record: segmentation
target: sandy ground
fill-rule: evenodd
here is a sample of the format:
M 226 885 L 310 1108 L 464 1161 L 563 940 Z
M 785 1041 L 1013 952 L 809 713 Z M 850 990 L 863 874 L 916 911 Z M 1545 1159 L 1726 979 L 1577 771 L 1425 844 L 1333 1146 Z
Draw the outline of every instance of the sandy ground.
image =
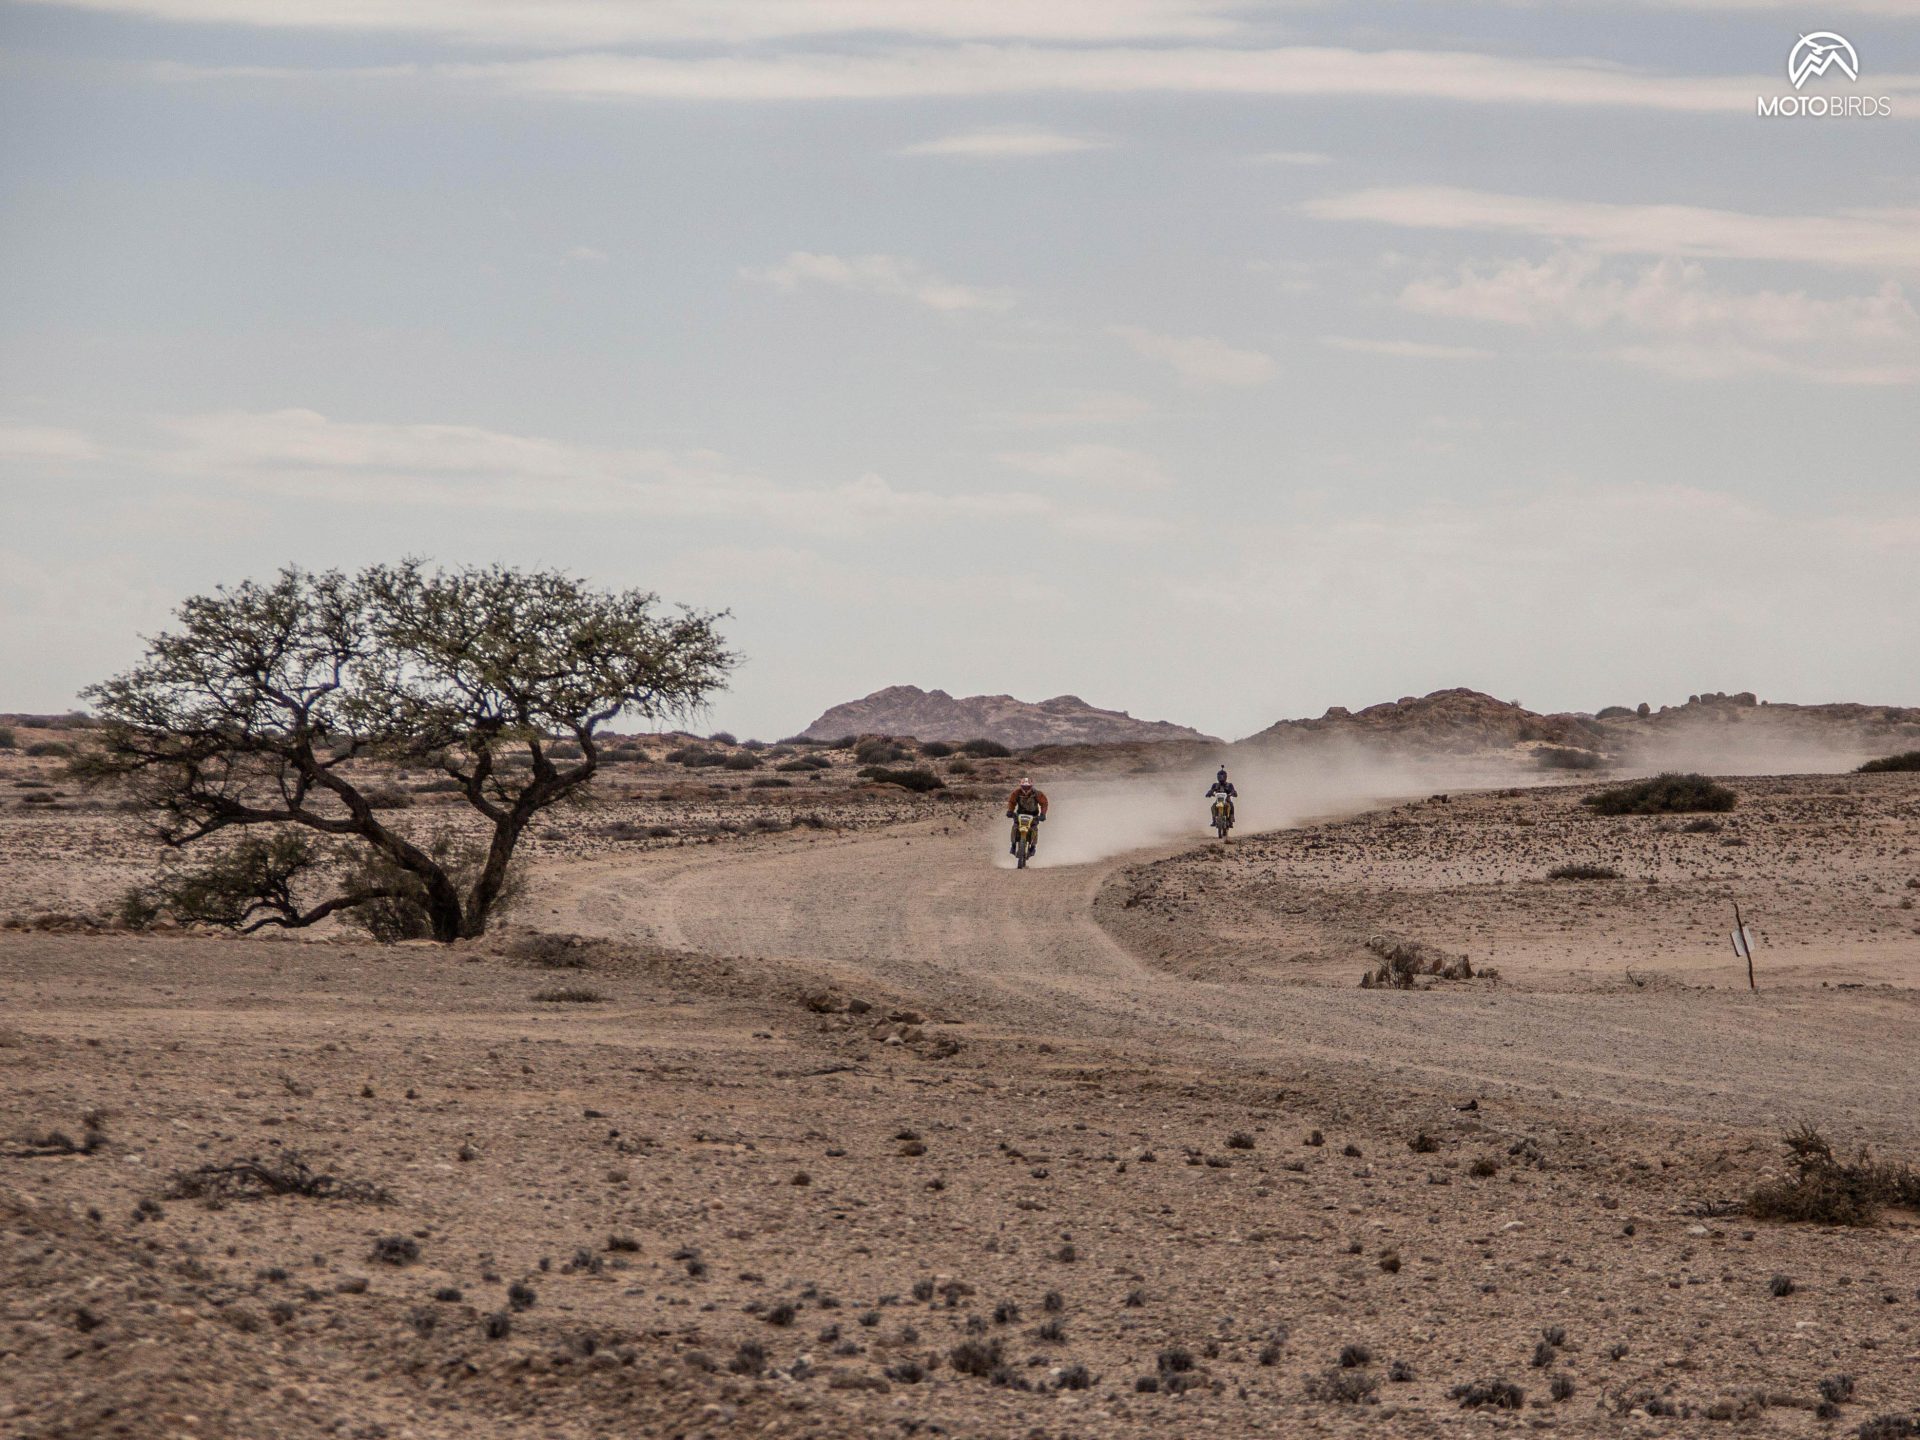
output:
M 1567 789 L 1460 795 L 1208 847 L 1189 840 L 1016 874 L 997 864 L 1003 826 L 990 801 L 903 800 L 855 825 L 705 836 L 713 843 L 607 843 L 603 814 L 543 837 L 532 902 L 489 940 L 459 946 L 0 931 L 0 1089 L 9 1137 L 0 1176 L 0 1433 L 9 1436 L 1155 1436 L 1330 1433 L 1849 1434 L 1869 1417 L 1920 1410 L 1920 1217 L 1895 1212 L 1869 1230 L 1759 1224 L 1724 1206 L 1779 1165 L 1779 1132 L 1806 1117 L 1842 1141 L 1920 1160 L 1920 937 L 1904 901 L 1920 893 L 1920 781 L 1889 776 L 1739 780 L 1741 805 L 1718 832 L 1592 817 Z M 111 814 L 0 816 L 0 894 L 18 910 L 49 869 L 76 895 L 138 860 Z M 182 1171 L 294 1149 L 339 1178 L 386 1188 L 389 1204 L 341 1198 L 174 1199 Z M 1358 989 L 1367 936 L 1385 931 L 1460 950 L 1501 975 L 1406 993 Z M 1735 896 L 1763 938 L 1757 995 L 1725 947 Z M 1519 1408 L 1466 1408 L 1454 1388 L 1489 1379 L 1519 1387 Z M 1616 864 L 1621 881 L 1547 882 L 1544 871 L 1571 858 Z

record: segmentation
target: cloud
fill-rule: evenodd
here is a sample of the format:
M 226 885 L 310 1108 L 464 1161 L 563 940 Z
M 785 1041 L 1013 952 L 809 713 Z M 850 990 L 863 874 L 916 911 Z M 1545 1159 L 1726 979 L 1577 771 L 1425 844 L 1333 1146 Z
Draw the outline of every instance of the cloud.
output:
M 946 40 L 1020 38 L 1051 43 L 1210 38 L 1232 34 L 1240 28 L 1225 0 L 963 0 L 536 0 L 409 0 L 402 5 L 369 0 L 137 0 L 38 0 L 43 4 L 176 22 L 369 34 L 419 35 L 475 46 L 561 48 L 700 42 L 733 45 L 784 39 L 885 36 Z
M 863 474 L 836 484 L 781 484 L 738 468 L 714 451 L 588 446 L 460 424 L 403 424 L 331 419 L 307 408 L 275 411 L 224 411 L 160 419 L 157 441 L 108 449 L 70 431 L 26 436 L 18 455 L 71 459 L 203 495 L 209 483 L 266 495 L 290 495 L 379 509 L 422 506 L 461 512 L 476 509 L 533 515 L 621 515 L 670 520 L 752 522 L 807 536 L 858 536 L 901 526 L 1034 522 L 1073 534 L 1131 540 L 1141 521 L 1076 506 L 1065 507 L 1037 493 L 904 490 L 880 474 Z M 1144 456 L 1129 471 L 1114 448 L 1112 478 L 1145 478 Z M 1082 455 L 1085 475 L 1068 474 L 1072 457 L 1059 457 L 1056 478 L 1095 478 L 1091 455 Z M 0 427 L 0 441 L 25 435 L 25 426 Z
M 812 284 L 911 300 L 928 308 L 949 313 L 977 310 L 1006 310 L 1013 302 L 1004 292 L 982 289 L 944 280 L 908 258 L 879 254 L 847 257 L 796 251 L 774 266 L 742 271 L 746 276 L 790 291 Z
M 1331 163 L 1333 157 L 1323 152 L 1295 150 L 1283 150 L 1258 153 L 1247 157 L 1248 164 L 1305 167 L 1316 167 Z
M 1920 207 L 1848 210 L 1829 216 L 1768 216 L 1690 206 L 1606 203 L 1508 195 L 1446 186 L 1413 186 L 1369 189 L 1310 200 L 1301 208 L 1320 220 L 1373 222 L 1408 228 L 1524 234 L 1578 243 L 1601 253 L 1783 261 L 1838 267 L 1920 269 Z
M 1113 392 L 1087 391 L 1068 395 L 1049 407 L 1036 407 L 988 417 L 990 423 L 1013 425 L 1025 428 L 1067 427 L 1090 425 L 1107 426 L 1136 423 L 1153 415 L 1156 409 L 1150 402 L 1135 396 Z
M 1203 336 L 1176 336 L 1155 332 L 1139 326 L 1109 326 L 1109 333 L 1124 341 L 1139 356 L 1170 365 L 1185 384 L 1196 387 L 1221 386 L 1237 387 L 1262 384 L 1274 374 L 1277 367 L 1272 357 L 1260 351 L 1236 347 L 1216 338 Z
M 1337 336 L 1322 337 L 1322 344 L 1345 351 L 1401 358 L 1441 360 L 1491 359 L 1492 352 L 1470 347 L 1423 342 L 1407 339 L 1371 339 Z
M 965 132 L 905 147 L 899 153 L 904 155 L 979 158 L 1040 158 L 1107 148 L 1109 141 L 1044 129 L 1024 127 L 998 127 Z
M 82 433 L 68 429 L 0 420 L 0 462 L 33 462 L 65 464 L 82 462 L 98 458 L 100 449 Z
M 1900 284 L 1887 280 L 1871 294 L 1825 299 L 1799 291 L 1732 291 L 1711 285 L 1700 263 L 1670 259 L 1625 269 L 1598 255 L 1565 250 L 1543 261 L 1511 260 L 1485 271 L 1467 266 L 1452 278 L 1414 280 L 1401 293 L 1400 304 L 1421 314 L 1542 330 L 1561 328 L 1590 333 L 1617 331 L 1654 340 L 1616 348 L 1615 357 L 1681 378 L 1718 379 L 1745 374 L 1778 374 L 1832 383 L 1868 385 L 1907 384 L 1920 380 L 1920 315 Z
M 996 457 L 1000 462 L 1033 475 L 1105 487 L 1132 489 L 1154 489 L 1166 486 L 1170 479 L 1154 459 L 1137 451 L 1102 443 L 1077 443 L 1039 451 L 1002 453 Z
M 1755 95 L 1780 88 L 1778 75 L 1675 75 L 1580 59 L 1547 59 L 1440 50 L 1361 50 L 1325 46 L 1215 47 L 1178 44 L 1065 48 L 1049 44 L 963 42 L 943 45 L 903 44 L 856 50 L 793 50 L 782 53 L 640 54 L 605 49 L 481 62 L 460 61 L 336 70 L 281 67 L 154 67 L 157 73 L 177 79 L 272 78 L 435 79 L 520 92 L 581 98 L 759 103 L 1062 94 L 1075 95 L 1201 94 L 1428 101 L 1483 105 L 1634 109 L 1751 118 Z M 1920 94 L 1920 75 L 1876 75 L 1876 92 L 1896 98 L 1895 115 L 1920 112 L 1898 100 Z

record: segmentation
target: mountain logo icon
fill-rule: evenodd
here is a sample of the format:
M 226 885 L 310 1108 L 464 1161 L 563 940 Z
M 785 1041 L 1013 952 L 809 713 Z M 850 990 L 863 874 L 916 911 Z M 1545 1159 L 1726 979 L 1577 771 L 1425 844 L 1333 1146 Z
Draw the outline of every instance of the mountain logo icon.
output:
M 1859 79 L 1859 63 L 1857 52 L 1848 40 L 1832 32 L 1814 32 L 1803 36 L 1790 53 L 1787 69 L 1788 76 L 1797 91 L 1801 89 L 1809 79 L 1826 74 L 1829 69 L 1837 67 L 1852 81 Z

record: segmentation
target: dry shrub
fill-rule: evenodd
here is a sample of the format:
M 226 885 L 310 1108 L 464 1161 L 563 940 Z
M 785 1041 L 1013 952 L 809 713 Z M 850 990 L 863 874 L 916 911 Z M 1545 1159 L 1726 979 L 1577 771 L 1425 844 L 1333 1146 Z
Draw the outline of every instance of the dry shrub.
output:
M 1620 871 L 1610 866 L 1592 862 L 1574 862 L 1557 866 L 1548 872 L 1546 878 L 1550 880 L 1588 880 L 1609 881 L 1621 878 Z
M 1361 988 L 1414 989 L 1417 985 L 1417 976 L 1428 975 L 1449 980 L 1471 979 L 1474 973 L 1465 955 L 1456 955 L 1421 941 L 1395 935 L 1375 935 L 1366 942 L 1366 948 L 1381 959 L 1380 966 L 1362 977 Z
M 1851 1226 L 1874 1224 L 1882 1206 L 1895 1205 L 1920 1208 L 1920 1174 L 1907 1165 L 1879 1162 L 1863 1147 L 1851 1162 L 1838 1159 L 1825 1137 L 1811 1124 L 1803 1123 L 1783 1140 L 1793 1173 L 1782 1180 L 1760 1184 L 1745 1199 L 1745 1212 L 1757 1218 Z
M 1668 772 L 1652 778 L 1611 787 L 1584 797 L 1581 803 L 1604 815 L 1646 815 L 1693 812 L 1723 812 L 1732 810 L 1738 801 L 1734 791 L 1701 774 Z
M 1858 767 L 1855 773 L 1867 774 L 1876 773 L 1911 772 L 1920 771 L 1920 749 L 1867 761 Z
M 343 1180 L 328 1172 L 315 1171 L 299 1152 L 290 1150 L 269 1158 L 254 1157 L 177 1172 L 172 1176 L 166 1198 L 224 1201 L 286 1195 L 384 1205 L 392 1203 L 392 1195 L 383 1187 L 364 1181 Z

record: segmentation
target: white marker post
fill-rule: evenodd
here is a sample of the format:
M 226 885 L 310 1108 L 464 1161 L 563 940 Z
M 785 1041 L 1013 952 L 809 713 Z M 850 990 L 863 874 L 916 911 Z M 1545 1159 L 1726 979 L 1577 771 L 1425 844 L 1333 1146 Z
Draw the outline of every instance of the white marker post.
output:
M 1757 991 L 1753 961 L 1754 939 L 1751 931 L 1744 925 L 1737 901 L 1734 905 L 1736 926 L 1731 935 L 1732 943 L 1736 955 L 1746 960 L 1749 976 L 1750 990 Z

